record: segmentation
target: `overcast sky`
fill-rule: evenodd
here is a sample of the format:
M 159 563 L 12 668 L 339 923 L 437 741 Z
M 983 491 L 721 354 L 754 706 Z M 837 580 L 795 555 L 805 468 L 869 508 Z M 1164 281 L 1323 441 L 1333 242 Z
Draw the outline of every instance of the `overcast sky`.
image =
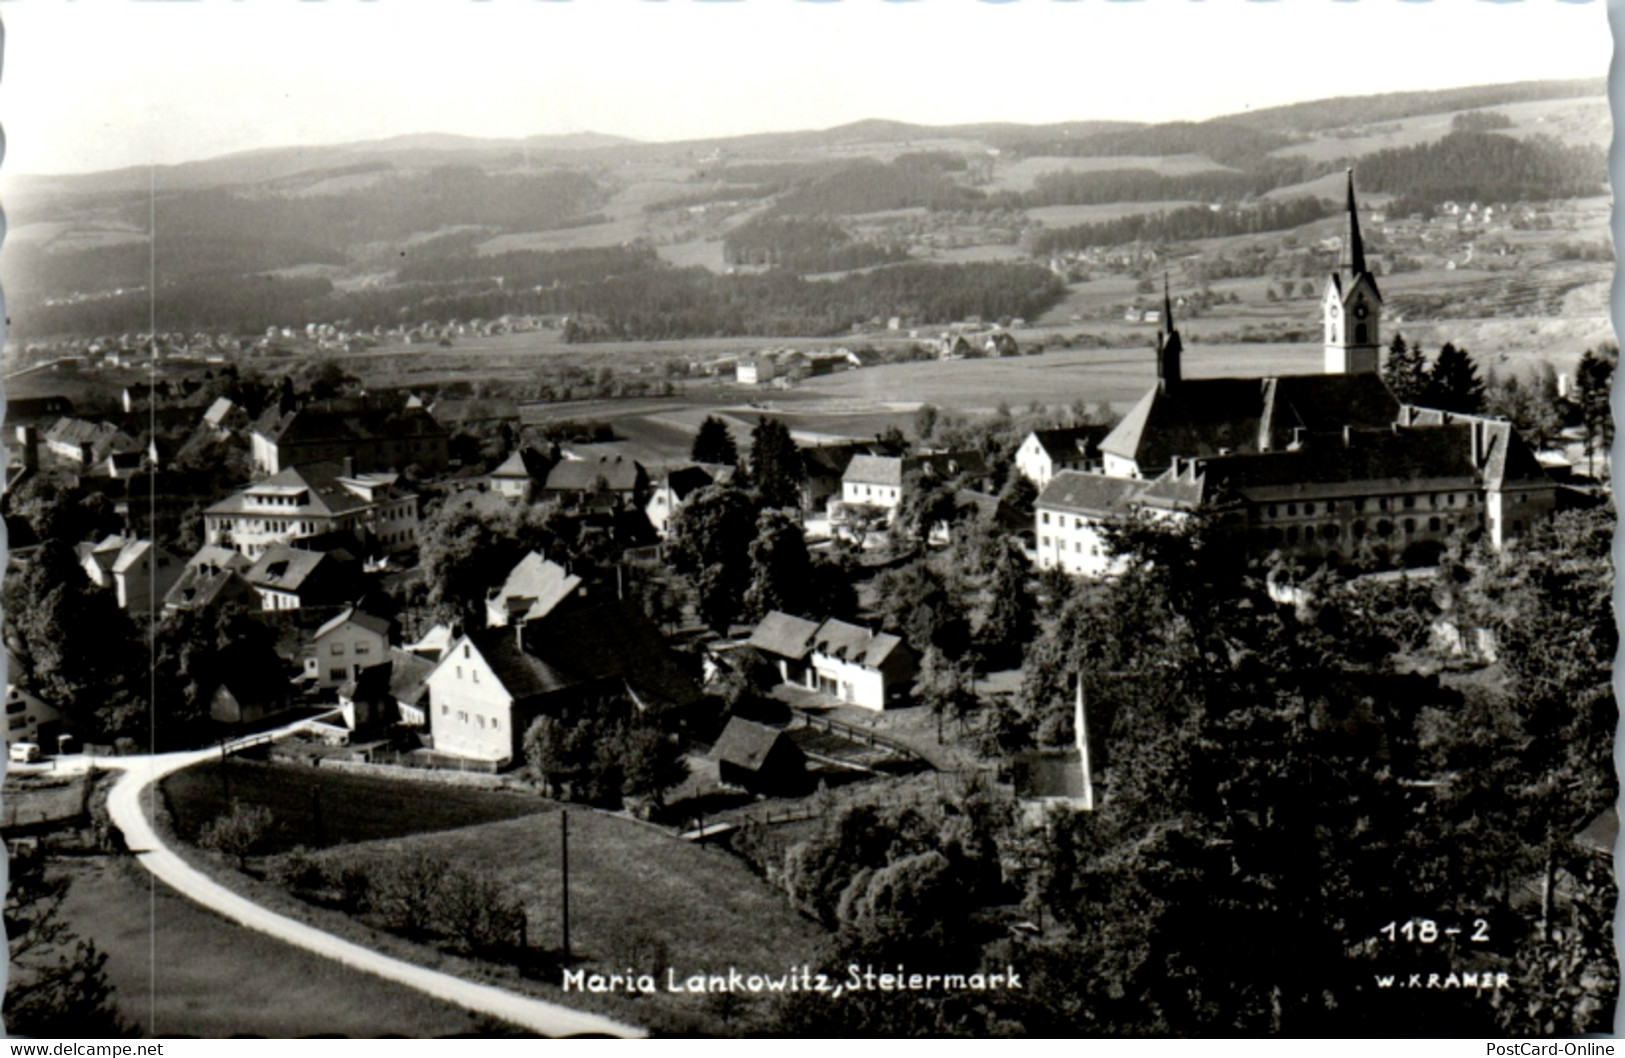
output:
M 1232 0 L 1017 0 L 811 1 L 801 0 L 489 0 L 389 0 L 137 2 L 133 0 L 9 0 L 0 4 L 5 33 L 0 103 L 9 173 L 71 172 L 194 159 L 259 147 L 349 141 L 429 131 L 496 136 L 593 131 L 660 140 L 830 126 L 870 117 L 920 122 L 1200 119 L 1244 109 L 1337 95 L 1606 74 L 1612 47 L 1603 3 L 1361 0 L 1282 0 L 1273 4 Z

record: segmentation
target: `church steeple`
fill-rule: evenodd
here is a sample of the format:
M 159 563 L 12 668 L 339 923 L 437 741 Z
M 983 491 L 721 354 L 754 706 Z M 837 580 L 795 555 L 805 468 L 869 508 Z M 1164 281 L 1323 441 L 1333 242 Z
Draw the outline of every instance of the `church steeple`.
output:
M 1161 392 L 1166 394 L 1178 386 L 1181 380 L 1181 361 L 1182 343 L 1174 321 L 1167 274 L 1165 273 L 1164 319 L 1167 327 L 1166 333 L 1159 330 L 1157 338 L 1157 367 L 1158 385 Z
M 1353 179 L 1353 168 L 1348 168 L 1347 173 L 1347 205 L 1350 227 L 1350 237 L 1351 269 L 1355 279 L 1367 272 L 1362 238 L 1359 226 Z
M 1330 277 L 1323 303 L 1325 341 L 1324 368 L 1327 374 L 1373 373 L 1378 370 L 1380 359 L 1380 330 L 1382 299 L 1374 274 L 1369 270 L 1359 223 L 1352 168 L 1347 179 L 1348 242 L 1350 273 L 1346 278 L 1337 270 Z

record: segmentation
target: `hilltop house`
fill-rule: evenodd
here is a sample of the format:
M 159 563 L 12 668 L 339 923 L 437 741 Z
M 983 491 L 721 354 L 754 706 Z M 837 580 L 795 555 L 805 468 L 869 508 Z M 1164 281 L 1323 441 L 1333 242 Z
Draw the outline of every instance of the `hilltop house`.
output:
M 828 694 L 846 703 L 880 711 L 905 699 L 917 671 L 917 659 L 901 638 L 833 619 L 818 623 L 773 610 L 758 625 L 747 642 L 776 666 L 783 681 Z
M 730 466 L 712 466 L 691 465 L 671 471 L 654 486 L 644 510 L 651 524 L 661 538 L 668 536 L 673 517 L 692 495 L 713 484 L 726 483 L 732 480 L 734 468 Z
M 603 502 L 629 502 L 640 505 L 649 490 L 648 474 L 641 464 L 618 455 L 581 459 L 564 459 L 555 464 L 548 473 L 542 491 L 541 499 L 559 499 L 570 505 L 590 505 Z
M 205 545 L 186 563 L 180 575 L 164 596 L 165 612 L 204 609 L 235 603 L 254 608 L 259 606 L 258 594 L 242 575 L 254 564 L 234 549 Z

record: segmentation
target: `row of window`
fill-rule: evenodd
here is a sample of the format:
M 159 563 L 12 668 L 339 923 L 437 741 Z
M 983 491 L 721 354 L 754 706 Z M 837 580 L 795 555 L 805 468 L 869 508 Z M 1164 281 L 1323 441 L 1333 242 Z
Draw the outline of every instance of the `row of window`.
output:
M 355 641 L 353 648 L 353 653 L 358 656 L 366 655 L 370 653 L 370 644 L 365 641 Z M 334 641 L 330 647 L 330 653 L 334 656 L 343 656 L 345 647 L 343 641 Z
M 501 720 L 497 717 L 489 717 L 479 714 L 473 714 L 473 719 L 482 730 L 488 726 L 493 730 L 501 730 Z M 458 722 L 466 724 L 470 722 L 471 713 L 460 709 L 455 715 Z M 441 712 L 442 717 L 449 717 L 451 711 L 448 705 L 442 703 Z
M 1265 532 L 1265 539 L 1271 545 L 1305 543 L 1313 542 L 1317 536 L 1327 543 L 1339 540 L 1343 531 L 1337 523 L 1329 523 L 1319 527 L 1307 526 L 1269 527 Z M 1455 531 L 1456 523 L 1435 516 L 1427 519 L 1424 531 L 1431 533 Z M 1395 523 L 1385 519 L 1377 522 L 1374 528 L 1377 536 L 1384 537 L 1392 535 L 1395 530 Z M 1415 518 L 1405 518 L 1399 524 L 1404 535 L 1410 535 L 1419 531 L 1420 521 Z M 1369 529 L 1364 521 L 1355 521 L 1350 527 L 1350 534 L 1355 539 L 1363 538 Z
M 1270 518 L 1280 517 L 1283 506 L 1286 517 L 1313 516 L 1319 511 L 1328 514 L 1336 513 L 1336 501 L 1328 501 L 1318 505 L 1311 500 L 1303 503 L 1269 504 L 1266 509 L 1266 516 Z M 1405 495 L 1400 497 L 1398 507 L 1393 507 L 1390 497 L 1378 497 L 1374 501 L 1363 498 L 1350 501 L 1354 512 L 1362 513 L 1371 508 L 1367 506 L 1374 502 L 1376 510 L 1385 511 L 1392 509 L 1415 510 L 1420 497 L 1416 495 Z M 1444 494 L 1434 493 L 1427 497 L 1429 508 L 1441 509 L 1441 494 L 1444 500 L 1443 507 L 1457 506 L 1458 494 L 1453 492 Z M 1464 494 L 1463 505 L 1469 507 L 1476 507 L 1477 495 L 1469 492 Z

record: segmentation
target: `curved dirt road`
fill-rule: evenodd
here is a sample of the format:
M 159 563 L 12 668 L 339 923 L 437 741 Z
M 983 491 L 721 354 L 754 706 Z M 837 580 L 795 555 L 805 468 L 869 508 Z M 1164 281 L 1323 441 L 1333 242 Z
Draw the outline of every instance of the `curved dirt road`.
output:
M 139 862 L 177 892 L 244 926 L 335 961 L 421 991 L 425 994 L 551 1037 L 595 1035 L 635 1038 L 647 1036 L 644 1030 L 606 1018 L 474 982 L 397 959 L 275 913 L 235 893 L 196 870 L 163 844 L 142 808 L 142 794 L 167 774 L 220 755 L 219 749 L 145 757 L 102 759 L 98 763 L 124 771 L 110 789 L 107 803 L 110 816 Z

